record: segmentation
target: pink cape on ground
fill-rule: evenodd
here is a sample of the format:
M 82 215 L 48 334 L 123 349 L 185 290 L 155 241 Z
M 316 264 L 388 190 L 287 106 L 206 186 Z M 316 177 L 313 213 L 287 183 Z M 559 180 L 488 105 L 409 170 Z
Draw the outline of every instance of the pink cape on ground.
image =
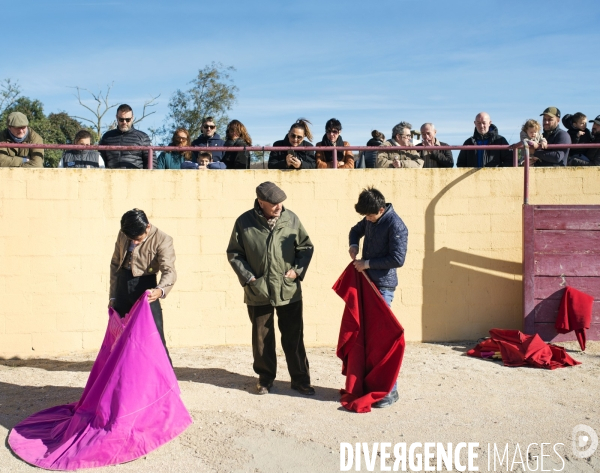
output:
M 109 321 L 103 343 L 93 367 L 81 398 L 78 402 L 50 408 L 32 415 L 14 427 L 9 435 L 8 442 L 14 453 L 30 464 L 49 470 L 71 470 L 118 464 L 139 458 L 175 438 L 191 424 L 192 420 L 181 400 L 179 386 L 156 327 L 147 298 L 145 293 L 136 303 L 125 320 L 109 308 Z

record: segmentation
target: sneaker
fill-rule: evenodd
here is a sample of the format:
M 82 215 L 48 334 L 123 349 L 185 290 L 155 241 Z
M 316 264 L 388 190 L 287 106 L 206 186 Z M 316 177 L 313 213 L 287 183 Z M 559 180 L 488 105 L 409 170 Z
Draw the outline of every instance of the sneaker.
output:
M 399 391 L 395 390 L 386 395 L 384 398 L 372 404 L 373 409 L 374 408 L 385 408 L 390 406 L 396 402 L 397 402 L 399 398 L 398 392 Z
M 310 384 L 306 383 L 291 383 L 291 389 L 295 390 L 302 394 L 311 396 L 315 395 L 315 391 L 313 387 Z

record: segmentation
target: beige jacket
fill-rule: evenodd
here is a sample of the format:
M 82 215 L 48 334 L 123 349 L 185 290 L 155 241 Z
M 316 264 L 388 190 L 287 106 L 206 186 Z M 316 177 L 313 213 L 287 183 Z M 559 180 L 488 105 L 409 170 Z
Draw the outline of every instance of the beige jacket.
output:
M 424 162 L 417 150 L 399 150 L 395 151 L 385 152 L 382 151 L 378 153 L 375 168 L 394 168 L 393 163 L 395 159 L 399 160 L 400 168 L 422 168 Z M 402 146 L 394 140 L 391 139 L 384 142 L 382 146 Z
M 175 267 L 175 253 L 171 237 L 152 225 L 147 238 L 133 249 L 131 269 L 134 277 L 157 274 L 160 269 L 161 275 L 158 287 L 163 289 L 165 296 L 169 293 L 177 278 Z M 123 264 L 129 244 L 129 240 L 125 234 L 119 231 L 110 266 L 110 298 L 116 298 L 117 278 L 117 273 Z
M 36 167 L 41 168 L 43 166 L 44 149 L 25 148 L 0 148 L 0 167 Z M 43 144 L 43 138 L 29 127 L 29 134 L 24 143 L 39 144 Z M 14 142 L 7 128 L 0 133 L 0 142 Z M 22 158 L 29 158 L 29 161 L 24 163 Z

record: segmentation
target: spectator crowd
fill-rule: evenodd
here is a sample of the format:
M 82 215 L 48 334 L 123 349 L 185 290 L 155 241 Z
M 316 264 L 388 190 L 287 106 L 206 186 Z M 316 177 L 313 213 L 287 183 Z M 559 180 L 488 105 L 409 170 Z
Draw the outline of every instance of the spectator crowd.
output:
M 276 141 L 273 146 L 282 150 L 271 151 L 268 161 L 268 169 L 324 169 L 336 167 L 340 169 L 371 168 L 452 168 L 455 161 L 450 150 L 427 150 L 422 147 L 449 147 L 436 138 L 437 131 L 434 123 L 424 123 L 417 132 L 409 122 L 402 121 L 393 127 L 389 140 L 379 130 L 373 130 L 366 147 L 390 147 L 390 151 L 384 150 L 363 151 L 357 156 L 348 148 L 352 145 L 342 139 L 342 124 L 336 117 L 326 121 L 324 136 L 314 145 L 310 121 L 300 118 L 292 124 L 282 140 Z M 600 147 L 586 147 L 571 148 L 567 145 L 600 144 L 600 115 L 590 121 L 582 112 L 562 116 L 558 107 L 548 107 L 541 114 L 541 124 L 535 119 L 525 120 L 520 133 L 520 140 L 529 150 L 530 165 L 538 167 L 569 166 L 600 166 Z M 188 148 L 193 147 L 199 150 L 165 151 L 152 158 L 152 168 L 157 169 L 249 169 L 251 160 L 250 152 L 246 150 L 223 151 L 210 149 L 216 147 L 243 148 L 252 147 L 252 139 L 244 124 L 237 120 L 228 122 L 224 139 L 218 134 L 215 118 L 206 116 L 202 122 L 200 136 L 192 141 L 188 130 L 180 127 L 174 131 L 169 146 Z M 103 146 L 122 147 L 146 147 L 142 149 L 65 150 L 59 163 L 60 168 L 74 168 L 144 169 L 149 167 L 149 148 L 153 146 L 148 135 L 134 127 L 135 119 L 133 109 L 126 103 L 118 107 L 116 115 L 116 127 L 104 133 L 98 144 Z M 481 147 L 477 149 L 461 149 L 456 161 L 456 167 L 513 167 L 513 155 L 510 149 L 486 149 L 487 146 L 509 146 L 508 142 L 499 132 L 487 112 L 479 112 L 475 118 L 473 135 L 465 140 L 463 147 Z M 43 167 L 44 149 L 11 147 L 10 143 L 43 144 L 43 138 L 30 127 L 27 116 L 20 112 L 12 112 L 7 119 L 7 128 L 0 132 L 0 167 Z M 75 134 L 74 145 L 87 146 L 92 145 L 93 135 L 84 129 Z M 334 151 L 320 149 L 324 147 L 340 148 L 334 160 Z M 565 145 L 565 148 L 548 148 L 549 145 Z M 296 149 L 305 147 L 315 150 Z

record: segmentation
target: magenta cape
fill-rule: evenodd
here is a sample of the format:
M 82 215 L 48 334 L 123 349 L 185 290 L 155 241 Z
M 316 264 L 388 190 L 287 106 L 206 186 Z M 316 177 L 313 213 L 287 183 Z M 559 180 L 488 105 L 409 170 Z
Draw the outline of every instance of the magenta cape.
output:
M 359 273 L 351 262 L 332 288 L 344 300 L 346 304 L 342 318 L 336 355 L 343 361 L 342 372 L 346 377 L 346 388 L 342 390 L 341 403 L 346 409 L 360 413 L 370 412 L 372 404 L 380 400 L 389 393 L 397 380 L 405 349 L 404 330 L 377 289 L 364 273 Z
M 78 402 L 50 408 L 34 414 L 14 427 L 9 436 L 8 442 L 13 451 L 26 462 L 48 470 L 72 470 L 118 464 L 136 459 L 170 441 L 184 431 L 193 422 L 180 398 L 178 383 L 155 325 L 145 293 L 135 304 L 126 318 L 122 320 L 115 311 L 109 308 L 109 321 L 103 343 L 93 367 L 81 398 Z

